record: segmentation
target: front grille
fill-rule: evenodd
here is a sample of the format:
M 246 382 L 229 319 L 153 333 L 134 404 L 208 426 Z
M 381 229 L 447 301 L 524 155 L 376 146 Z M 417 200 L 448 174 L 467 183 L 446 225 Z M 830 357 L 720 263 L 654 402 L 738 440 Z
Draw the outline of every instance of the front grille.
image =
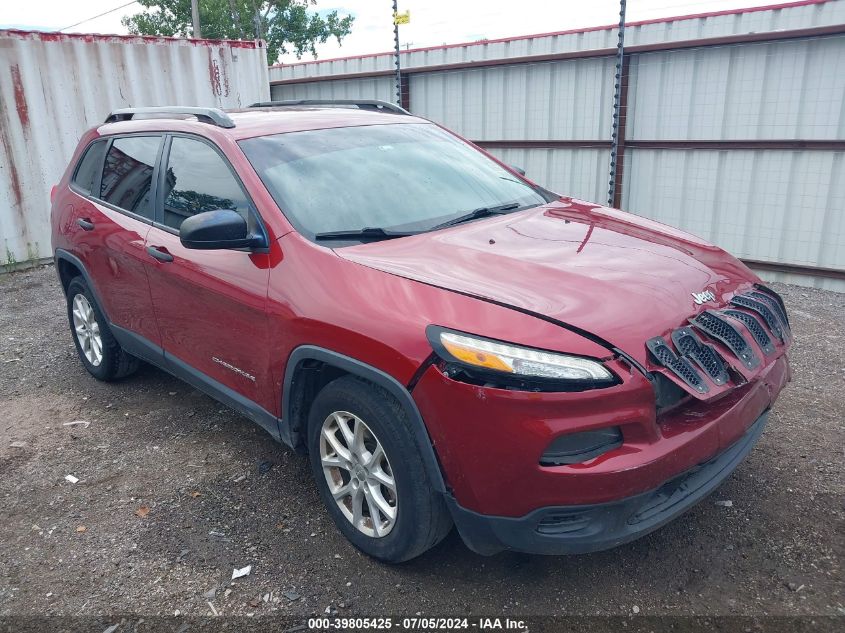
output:
M 788 336 L 789 334 L 789 323 L 784 310 L 780 302 L 770 295 L 762 292 L 752 292 L 748 295 L 767 305 L 777 316 L 778 320 L 782 327 L 783 333 Z
M 740 331 L 714 311 L 708 310 L 700 314 L 691 320 L 692 324 L 710 336 L 720 341 L 732 351 L 747 369 L 754 369 L 759 365 L 760 360 L 743 336 Z
M 705 393 L 709 391 L 709 387 L 702 377 L 687 359 L 676 355 L 662 337 L 655 337 L 646 342 L 648 348 L 658 363 L 662 365 L 671 371 L 679 378 L 699 393 Z
M 786 327 L 791 329 L 785 305 L 780 295 L 771 289 L 760 284 L 756 284 L 755 287 L 758 292 L 771 298 L 777 305 L 777 311 Z
M 768 305 L 758 299 L 760 293 L 752 293 L 749 295 L 740 295 L 734 296 L 731 300 L 732 305 L 752 311 L 761 316 L 771 331 L 782 341 L 785 339 L 780 320 L 775 315 Z
M 729 307 L 706 310 L 689 319 L 690 326 L 681 327 L 671 332 L 671 343 L 659 336 L 646 341 L 651 358 L 668 371 L 654 372 L 667 384 L 677 390 L 686 384 L 688 392 L 708 393 L 713 386 L 721 387 L 733 381 L 737 384 L 744 384 L 751 376 L 748 372 L 760 367 L 763 358 L 775 355 L 777 341 L 786 344 L 791 337 L 790 327 L 783 302 L 780 295 L 757 283 L 754 288 L 731 297 Z M 656 382 L 657 403 L 664 396 L 664 407 L 678 401 L 678 394 L 661 388 Z M 760 348 L 764 355 L 762 359 L 756 348 Z M 717 389 L 715 393 L 721 393 L 724 389 Z
M 729 309 L 724 311 L 725 314 L 743 323 L 752 335 L 757 343 L 767 356 L 774 353 L 774 346 L 771 339 L 757 318 L 750 314 L 736 310 Z
M 672 332 L 672 340 L 681 357 L 690 358 L 718 385 L 723 385 L 728 381 L 729 377 L 727 370 L 716 350 L 710 345 L 703 343 L 690 328 L 681 328 Z

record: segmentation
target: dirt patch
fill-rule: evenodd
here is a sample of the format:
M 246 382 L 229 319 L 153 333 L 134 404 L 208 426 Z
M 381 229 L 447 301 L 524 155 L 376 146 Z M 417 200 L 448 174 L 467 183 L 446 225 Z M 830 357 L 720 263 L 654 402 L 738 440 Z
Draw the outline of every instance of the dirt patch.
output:
M 0 615 L 92 615 L 114 613 L 206 615 L 209 601 L 223 614 L 324 614 L 327 606 L 342 615 L 464 615 L 482 613 L 509 615 L 625 615 L 636 605 L 642 615 L 845 615 L 842 559 L 845 360 L 845 295 L 778 284 L 790 309 L 795 334 L 794 381 L 781 396 L 758 447 L 717 492 L 675 522 L 639 541 L 608 552 L 572 557 L 538 557 L 507 553 L 486 559 L 469 552 L 453 532 L 438 548 L 407 564 L 391 568 L 366 558 L 344 540 L 323 510 L 305 459 L 277 444 L 250 422 L 161 371 L 148 367 L 124 382 L 106 385 L 92 379 L 78 362 L 67 326 L 63 298 L 52 266 L 0 277 Z M 231 582 L 232 569 L 252 565 L 251 575 Z M 261 475 L 261 463 L 271 462 L 273 468 Z M 714 504 L 729 499 L 731 507 Z

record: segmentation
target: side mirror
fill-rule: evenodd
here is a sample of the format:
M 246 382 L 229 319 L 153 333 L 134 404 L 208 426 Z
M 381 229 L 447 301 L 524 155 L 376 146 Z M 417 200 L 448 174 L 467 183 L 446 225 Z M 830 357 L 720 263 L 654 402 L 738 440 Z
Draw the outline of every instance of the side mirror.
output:
M 216 249 L 228 249 L 245 248 L 262 246 L 264 241 L 260 235 L 249 235 L 247 223 L 243 216 L 232 210 L 214 210 L 196 214 L 185 219 L 180 226 L 180 241 L 186 248 L 207 250 Z
M 526 173 L 525 169 L 515 165 L 509 165 L 511 169 L 515 171 L 521 175 L 521 176 L 525 176 L 527 174 Z

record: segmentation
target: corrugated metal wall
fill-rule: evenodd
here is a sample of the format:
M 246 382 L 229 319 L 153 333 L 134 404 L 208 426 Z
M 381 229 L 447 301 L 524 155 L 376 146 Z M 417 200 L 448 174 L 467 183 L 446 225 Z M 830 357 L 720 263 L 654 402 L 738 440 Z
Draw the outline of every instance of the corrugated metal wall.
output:
M 845 270 L 845 151 L 798 149 L 686 149 L 680 146 L 670 149 L 628 149 L 622 205 L 627 210 L 677 226 L 701 236 L 738 255 L 757 260 Z M 631 58 L 627 140 L 633 144 L 655 140 L 690 141 L 707 138 L 722 141 L 845 141 L 845 35 L 638 55 Z M 816 285 L 842 288 L 842 284 L 819 279 Z
M 412 75 L 410 79 L 410 110 L 439 122 L 469 138 L 483 140 L 561 139 L 575 140 L 610 139 L 612 106 L 614 59 L 605 57 L 521 66 L 502 66 L 471 70 Z
M 842 111 L 842 99 L 845 86 L 845 46 L 841 35 L 753 44 L 746 44 L 636 55 L 631 58 L 627 136 L 628 140 L 661 139 L 833 139 L 845 137 L 845 118 Z
M 0 31 L 0 264 L 50 256 L 49 190 L 60 178 L 83 132 L 103 121 L 110 111 L 120 107 L 164 105 L 243 106 L 269 97 L 266 54 L 262 43 L 155 38 Z
M 748 260 L 776 264 L 797 274 L 784 275 L 765 271 L 766 276 L 845 291 L 845 71 L 845 1 L 807 0 L 773 7 L 694 16 L 629 25 L 625 33 L 628 57 L 621 208 L 691 231 Z M 479 143 L 507 162 L 525 167 L 529 176 L 553 190 L 603 203 L 607 201 L 616 28 L 600 28 L 402 52 L 402 68 L 408 79 L 408 105 L 412 112 L 436 121 Z M 385 54 L 271 67 L 272 98 L 392 98 L 392 55 Z
M 531 179 L 553 191 L 590 201 L 603 201 L 606 197 L 608 182 L 609 150 L 584 147 L 568 149 L 540 148 L 533 149 L 507 148 L 490 149 L 491 153 L 507 164 L 523 168 Z
M 625 175 L 629 183 L 624 206 L 637 213 L 700 235 L 737 255 L 765 261 L 804 264 L 808 262 L 830 268 L 845 269 L 845 163 L 842 152 L 818 151 L 715 151 L 635 150 Z
M 756 8 L 629 23 L 626 29 L 626 46 L 632 48 L 657 44 L 678 43 L 690 40 L 799 29 L 842 23 L 845 15 L 845 4 L 839 0 L 803 0 L 774 6 L 781 8 L 762 10 Z M 547 54 L 587 52 L 616 48 L 617 34 L 615 27 L 602 26 L 592 28 L 440 46 L 402 51 L 400 60 L 403 71 L 454 63 L 495 61 Z M 377 72 L 393 73 L 393 53 L 380 53 L 345 58 L 320 60 L 272 66 L 270 70 L 270 82 L 286 81 Z
M 284 96 L 280 96 L 280 91 L 276 89 L 272 90 L 272 98 L 277 100 L 282 99 L 377 99 L 392 101 L 394 92 L 394 79 L 387 77 L 376 77 L 367 79 L 325 81 L 318 83 L 304 83 L 291 85 L 284 90 Z

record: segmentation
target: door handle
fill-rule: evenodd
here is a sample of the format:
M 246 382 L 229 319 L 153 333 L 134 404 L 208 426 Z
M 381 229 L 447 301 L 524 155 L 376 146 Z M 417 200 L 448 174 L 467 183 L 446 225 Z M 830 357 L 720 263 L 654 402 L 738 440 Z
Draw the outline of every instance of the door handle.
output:
M 94 229 L 94 223 L 89 220 L 90 219 L 84 218 L 80 218 L 76 220 L 77 225 L 81 227 L 84 231 L 90 231 Z
M 168 263 L 173 261 L 174 257 L 169 253 L 161 247 L 147 246 L 146 250 L 149 255 L 161 262 Z

